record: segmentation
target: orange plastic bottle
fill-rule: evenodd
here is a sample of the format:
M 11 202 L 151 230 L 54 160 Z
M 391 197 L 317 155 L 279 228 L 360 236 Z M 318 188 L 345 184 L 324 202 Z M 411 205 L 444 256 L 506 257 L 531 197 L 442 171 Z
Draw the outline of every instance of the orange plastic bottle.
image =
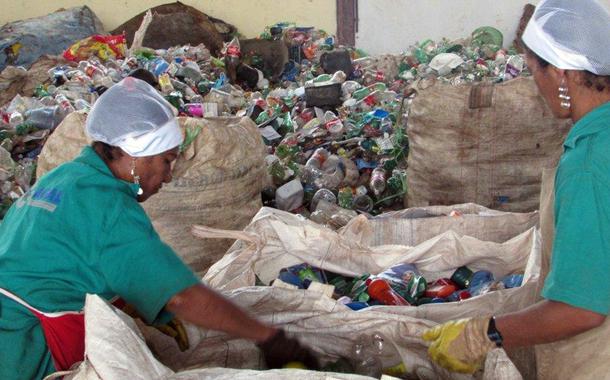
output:
M 370 297 L 386 305 L 407 306 L 411 306 L 405 299 L 395 292 L 385 280 L 380 278 L 372 280 L 368 285 L 368 293 Z

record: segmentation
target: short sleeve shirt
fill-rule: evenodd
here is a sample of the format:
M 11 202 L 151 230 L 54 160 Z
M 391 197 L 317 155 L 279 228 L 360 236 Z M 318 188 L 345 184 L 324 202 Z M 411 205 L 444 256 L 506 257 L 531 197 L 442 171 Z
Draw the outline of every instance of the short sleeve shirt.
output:
M 75 160 L 60 166 L 41 178 L 31 190 L 11 207 L 0 227 L 0 286 L 15 294 L 43 312 L 76 311 L 83 309 L 86 294 L 91 293 L 110 299 L 117 295 L 134 306 L 148 322 L 158 322 L 165 305 L 173 295 L 199 282 L 197 278 L 168 245 L 162 242 L 137 199 L 137 186 L 114 177 L 107 166 L 91 147 L 86 147 Z M 0 294 L 0 379 L 41 378 L 55 370 L 38 321 L 27 309 Z
M 593 110 L 574 125 L 564 144 L 564 151 L 558 167 L 555 183 L 555 236 L 550 272 L 546 280 L 542 295 L 546 299 L 557 301 L 605 315 L 610 311 L 610 282 L 608 278 L 610 271 L 610 103 L 606 103 Z

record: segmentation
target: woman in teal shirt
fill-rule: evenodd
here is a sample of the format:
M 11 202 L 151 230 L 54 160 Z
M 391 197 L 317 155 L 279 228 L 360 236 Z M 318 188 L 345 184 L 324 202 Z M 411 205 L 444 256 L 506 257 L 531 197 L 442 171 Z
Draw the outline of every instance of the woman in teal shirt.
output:
M 570 118 L 575 124 L 567 136 L 555 180 L 555 232 L 551 269 L 542 292 L 544 300 L 520 312 L 493 317 L 466 319 L 448 322 L 426 332 L 423 338 L 431 342 L 429 352 L 433 360 L 450 370 L 471 373 L 480 367 L 488 351 L 496 347 L 510 348 L 535 345 L 563 340 L 593 329 L 603 324 L 610 309 L 610 208 L 610 15 L 605 7 L 595 0 L 541 0 L 523 34 L 527 61 L 541 94 L 555 115 L 560 118 Z
M 193 273 L 159 237 L 140 204 L 172 179 L 171 170 L 183 137 L 171 107 L 151 86 L 137 79 L 127 78 L 109 89 L 96 102 L 87 119 L 87 132 L 95 142 L 73 161 L 60 166 L 40 179 L 35 186 L 10 209 L 0 227 L 0 379 L 39 379 L 57 370 L 64 370 L 84 358 L 84 330 L 82 310 L 87 293 L 97 294 L 109 300 L 117 296 L 134 307 L 144 320 L 152 324 L 164 324 L 172 319 L 172 315 L 205 328 L 219 330 L 258 342 L 270 367 L 276 367 L 290 361 L 303 361 L 316 368 L 316 360 L 293 339 L 286 337 L 282 331 L 253 319 L 238 307 L 200 283 Z

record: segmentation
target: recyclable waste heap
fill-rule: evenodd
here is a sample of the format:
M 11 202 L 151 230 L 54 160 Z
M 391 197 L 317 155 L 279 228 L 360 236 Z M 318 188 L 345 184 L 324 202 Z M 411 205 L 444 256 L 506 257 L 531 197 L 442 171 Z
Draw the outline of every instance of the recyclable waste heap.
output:
M 456 85 L 480 81 L 503 82 L 524 73 L 523 58 L 513 49 L 502 49 L 502 34 L 490 27 L 479 28 L 468 38 L 457 41 L 425 41 L 412 46 L 405 54 L 370 57 L 360 50 L 338 46 L 334 38 L 323 31 L 287 23 L 280 23 L 267 28 L 257 41 L 234 39 L 226 43 L 218 57 L 213 57 L 205 46 L 178 46 L 166 49 L 133 48 L 128 51 L 124 36 L 95 35 L 76 42 L 64 52 L 63 61 L 52 66 L 44 77 L 37 71 L 38 84 L 28 93 L 18 94 L 0 107 L 0 218 L 17 198 L 26 192 L 35 180 L 36 160 L 47 138 L 70 112 L 86 113 L 99 95 L 109 87 L 137 69 L 145 69 L 153 74 L 160 90 L 182 115 L 196 118 L 227 115 L 248 116 L 256 123 L 267 148 L 266 164 L 268 173 L 263 192 L 263 204 L 300 214 L 333 228 L 340 228 L 359 213 L 377 214 L 384 211 L 402 208 L 407 189 L 406 164 L 408 141 L 406 134 L 409 101 L 416 93 L 438 81 Z M 30 72 L 24 68 L 8 66 L 0 75 L 0 89 L 30 77 Z M 285 65 L 279 72 L 269 62 L 269 56 L 260 45 L 285 47 Z M 184 148 L 196 138 L 197 129 L 188 129 Z M 50 58 L 43 58 L 32 66 L 48 64 Z
M 0 103 L 0 220 L 13 202 L 27 192 L 36 179 L 38 157 L 48 137 L 70 115 L 81 123 L 98 96 L 127 75 L 148 76 L 181 115 L 186 136 L 182 152 L 192 151 L 206 132 L 193 120 L 221 116 L 246 116 L 255 123 L 266 150 L 263 204 L 280 210 L 262 209 L 222 260 L 213 266 L 203 280 L 262 319 L 285 325 L 286 330 L 296 332 L 329 363 L 325 370 L 379 376 L 382 370 L 405 377 L 436 378 L 472 378 L 447 373 L 431 364 L 419 337 L 424 329 L 451 318 L 517 310 L 529 304 L 538 281 L 538 237 L 535 229 L 537 214 L 506 214 L 469 205 L 445 210 L 409 210 L 406 215 L 388 217 L 388 231 L 380 227 L 384 219 L 357 218 L 403 208 L 407 189 L 406 170 L 409 144 L 406 132 L 411 99 L 438 81 L 453 86 L 478 82 L 500 83 L 528 73 L 521 57 L 514 48 L 504 49 L 501 32 L 484 26 L 462 40 L 422 41 L 401 54 L 372 57 L 357 49 L 338 46 L 333 36 L 314 28 L 281 23 L 268 27 L 257 40 L 229 39 L 216 58 L 205 45 L 186 45 L 154 50 L 135 44 L 128 49 L 125 36 L 96 34 L 76 42 L 65 50 L 63 58 L 43 57 L 29 68 L 9 66 L 0 74 L 0 90 L 11 89 L 17 93 Z M 168 368 L 156 362 L 130 320 L 98 300 L 88 298 L 89 314 L 88 357 L 81 370 L 92 364 L 103 378 L 112 378 L 122 364 L 136 372 L 157 370 L 150 377 L 173 378 L 174 372 L 205 362 L 222 367 L 260 368 L 260 357 L 251 345 L 189 327 L 194 349 L 187 354 L 176 353 L 158 336 L 150 340 Z M 516 369 L 499 349 L 484 372 L 491 378 L 519 378 L 497 373 L 514 373 Z M 132 345 L 143 350 L 140 363 L 123 363 L 111 356 Z M 407 243 L 400 225 L 418 237 Z M 114 325 L 113 335 L 107 332 L 103 316 Z M 378 247 L 375 240 L 406 245 Z M 349 355 L 358 360 L 348 364 L 336 360 Z M 382 235 L 366 238 L 366 231 L 383 230 Z M 234 234 L 216 231 L 216 237 L 236 238 Z M 364 336 L 353 337 L 354 326 L 360 326 Z M 452 262 L 439 261 L 439 251 Z M 481 240 L 464 236 L 479 233 Z M 305 216 L 315 224 L 293 214 Z

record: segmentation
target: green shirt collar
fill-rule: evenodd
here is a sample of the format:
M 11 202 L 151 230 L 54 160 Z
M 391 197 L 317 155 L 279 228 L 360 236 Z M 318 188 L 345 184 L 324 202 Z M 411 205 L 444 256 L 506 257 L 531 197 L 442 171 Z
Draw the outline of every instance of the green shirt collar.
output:
M 564 143 L 565 148 L 574 148 L 579 139 L 587 136 L 595 134 L 607 128 L 610 128 L 609 124 L 597 122 L 601 119 L 610 120 L 610 101 L 595 108 L 579 120 L 571 129 Z
M 99 155 L 95 151 L 91 146 L 85 146 L 78 157 L 73 161 L 82 163 L 94 168 L 103 174 L 112 177 L 126 185 L 130 192 L 136 197 L 139 189 L 139 185 L 125 181 L 119 179 L 115 177 L 109 168 Z

